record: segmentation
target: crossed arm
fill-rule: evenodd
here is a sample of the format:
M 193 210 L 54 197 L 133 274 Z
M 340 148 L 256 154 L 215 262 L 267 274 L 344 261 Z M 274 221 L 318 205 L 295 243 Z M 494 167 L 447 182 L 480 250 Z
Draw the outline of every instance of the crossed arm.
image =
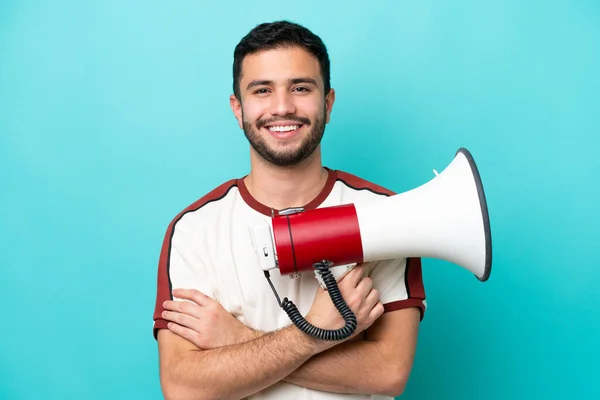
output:
M 158 336 L 160 359 L 161 383 L 166 399 L 203 398 L 240 399 L 264 389 L 282 380 L 301 386 L 330 392 L 376 394 L 398 397 L 403 391 L 413 364 L 420 318 L 420 310 L 413 307 L 385 313 L 370 326 L 363 337 L 337 344 L 318 340 L 309 337 L 292 325 L 279 331 L 264 333 L 254 332 L 253 337 L 232 345 L 206 350 L 201 350 L 189 341 L 166 329 L 159 330 Z
M 289 375 L 284 378 L 285 381 L 302 386 L 329 392 L 360 394 L 376 394 L 393 397 L 398 396 L 403 392 L 413 364 L 417 340 L 420 316 L 419 309 L 414 307 L 385 313 L 366 331 L 363 338 L 342 343 L 326 351 L 314 356 Z

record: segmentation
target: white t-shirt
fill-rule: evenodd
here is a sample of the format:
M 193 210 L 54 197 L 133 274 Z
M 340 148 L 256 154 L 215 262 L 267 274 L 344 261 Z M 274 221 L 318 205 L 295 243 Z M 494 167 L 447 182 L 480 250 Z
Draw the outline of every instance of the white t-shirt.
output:
M 241 178 L 225 182 L 179 213 L 168 226 L 162 247 L 158 268 L 157 295 L 154 316 L 154 337 L 159 329 L 166 328 L 167 321 L 161 318 L 162 304 L 165 300 L 173 299 L 172 288 L 194 288 L 219 301 L 226 309 L 247 326 L 264 331 L 276 330 L 291 324 L 289 317 L 281 308 L 259 265 L 259 260 L 254 248 L 248 228 L 264 220 L 269 221 L 273 211 L 253 198 Z M 386 312 L 409 307 L 419 307 L 422 320 L 426 307 L 425 293 L 421 271 L 421 260 L 417 258 L 390 260 L 369 264 L 365 271 L 373 280 L 373 286 L 378 289 Z M 336 170 L 327 169 L 329 176 L 326 184 L 320 194 L 308 204 L 300 206 L 306 210 L 314 208 L 369 201 L 375 196 L 388 196 L 395 193 L 351 174 Z M 299 277 L 281 276 L 276 269 L 271 271 L 271 280 L 281 299 L 287 297 L 296 305 L 303 316 L 309 311 L 319 284 L 312 271 L 304 273 Z M 280 382 L 252 396 L 250 400 L 283 399 L 370 399 L 373 397 L 330 393 L 309 389 L 284 382 Z

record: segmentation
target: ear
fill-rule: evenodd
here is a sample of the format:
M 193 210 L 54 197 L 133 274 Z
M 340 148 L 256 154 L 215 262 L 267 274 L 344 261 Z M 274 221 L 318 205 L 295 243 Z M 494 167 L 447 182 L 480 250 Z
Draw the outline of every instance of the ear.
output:
M 333 105 L 335 101 L 335 89 L 331 88 L 325 99 L 326 113 L 326 123 L 329 123 L 330 119 L 330 115 L 332 111 Z
M 238 122 L 240 129 L 244 129 L 243 128 L 242 107 L 240 102 L 234 94 L 233 93 L 230 97 L 230 106 L 234 114 L 234 115 Z

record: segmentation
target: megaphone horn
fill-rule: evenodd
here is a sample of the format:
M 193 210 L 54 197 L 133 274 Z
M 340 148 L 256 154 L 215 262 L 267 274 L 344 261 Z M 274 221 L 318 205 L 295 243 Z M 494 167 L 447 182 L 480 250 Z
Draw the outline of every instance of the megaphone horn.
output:
M 390 259 L 416 257 L 441 259 L 462 267 L 474 274 L 482 282 L 487 281 L 491 273 L 492 257 L 492 244 L 490 224 L 486 198 L 478 169 L 470 151 L 461 147 L 450 164 L 430 181 L 414 189 L 388 197 L 377 198 L 369 202 L 326 207 L 308 210 L 296 209 L 285 210 L 271 218 L 270 224 L 252 227 L 252 234 L 262 268 L 268 279 L 268 271 L 277 268 L 282 276 L 316 269 L 329 283 L 327 287 L 332 296 L 336 295 L 337 285 L 328 270 L 331 266 Z M 345 337 L 352 328 L 351 322 L 349 328 L 334 335 L 329 332 L 315 331 L 315 327 L 305 327 L 305 332 L 334 340 Z M 305 323 L 289 307 L 287 299 L 281 305 L 300 325 Z

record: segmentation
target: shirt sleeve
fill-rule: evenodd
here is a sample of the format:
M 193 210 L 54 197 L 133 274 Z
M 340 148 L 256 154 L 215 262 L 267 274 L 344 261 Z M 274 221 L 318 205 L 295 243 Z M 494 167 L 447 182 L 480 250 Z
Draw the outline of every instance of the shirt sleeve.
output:
M 384 306 L 384 312 L 388 312 L 411 307 L 415 307 L 419 308 L 421 315 L 421 320 L 423 319 L 427 306 L 420 258 L 404 258 L 400 259 L 384 260 L 372 263 L 366 275 L 370 276 L 373 281 L 373 287 L 379 291 L 381 301 Z
M 153 335 L 156 340 L 158 330 L 167 328 L 168 321 L 162 318 L 163 304 L 165 300 L 178 300 L 172 295 L 173 289 L 182 288 L 198 290 L 206 295 L 214 298 L 214 287 L 204 266 L 197 247 L 192 244 L 202 242 L 193 236 L 198 234 L 190 228 L 185 219 L 175 219 L 169 226 L 164 237 L 159 259 L 158 268 L 156 300 L 153 318 Z

